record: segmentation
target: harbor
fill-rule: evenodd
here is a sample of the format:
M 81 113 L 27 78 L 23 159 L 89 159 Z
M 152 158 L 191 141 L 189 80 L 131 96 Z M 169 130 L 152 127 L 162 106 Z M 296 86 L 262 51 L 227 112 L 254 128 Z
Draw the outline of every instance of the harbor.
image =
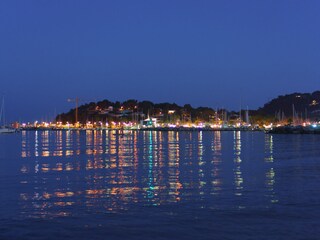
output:
M 151 131 L 111 130 L 58 130 L 30 131 L 24 130 L 17 134 L 0 135 L 0 175 L 2 180 L 0 209 L 2 230 L 0 234 L 0 239 L 67 239 L 71 240 L 88 239 L 149 239 L 153 237 L 157 239 L 249 239 L 241 236 L 251 236 L 255 239 L 314 239 L 320 234 L 319 229 L 314 227 L 318 222 L 319 210 L 313 206 L 320 200 L 320 193 L 316 191 L 320 178 L 318 170 L 320 161 L 319 135 L 283 135 L 265 134 L 260 131 Z M 309 223 L 301 229 L 301 220 Z
M 0 240 L 214 240 L 320 240 L 320 190 L 320 90 L 319 86 L 320 60 L 320 1 L 256 1 L 250 0 L 234 1 L 151 1 L 141 0 L 103 1 L 74 0 L 68 1 L 0 0 L 0 82 Z

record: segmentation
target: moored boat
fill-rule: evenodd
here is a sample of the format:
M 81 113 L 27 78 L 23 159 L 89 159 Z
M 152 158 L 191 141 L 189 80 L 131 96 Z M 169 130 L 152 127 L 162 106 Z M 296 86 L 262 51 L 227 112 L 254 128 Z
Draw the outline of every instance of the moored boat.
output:
M 4 113 L 4 97 L 2 100 L 2 103 L 0 111 L 0 124 L 3 124 L 2 126 L 0 125 L 0 134 L 5 133 L 13 133 L 17 132 L 17 130 L 11 127 L 7 127 L 5 124 Z
M 13 128 L 5 127 L 0 127 L 0 134 L 5 133 L 13 133 L 17 132 L 17 130 Z

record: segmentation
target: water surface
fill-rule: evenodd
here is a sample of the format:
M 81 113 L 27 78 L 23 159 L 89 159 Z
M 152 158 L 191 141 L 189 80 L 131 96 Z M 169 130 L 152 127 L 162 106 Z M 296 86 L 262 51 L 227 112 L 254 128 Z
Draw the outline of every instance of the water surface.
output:
M 261 132 L 201 132 L 129 131 L 120 136 L 117 131 L 24 131 L 13 135 L 0 135 L 0 239 L 320 239 L 320 193 L 319 189 L 320 175 L 320 135 L 266 135 Z

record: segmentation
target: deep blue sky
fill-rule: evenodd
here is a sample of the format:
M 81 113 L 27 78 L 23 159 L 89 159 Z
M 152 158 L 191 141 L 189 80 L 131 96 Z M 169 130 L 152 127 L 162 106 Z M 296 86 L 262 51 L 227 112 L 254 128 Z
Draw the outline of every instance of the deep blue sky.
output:
M 75 106 L 66 100 L 77 96 L 82 99 L 82 103 L 104 99 L 123 101 L 130 98 L 160 102 L 175 102 L 179 104 L 189 103 L 193 106 L 225 107 L 231 110 L 238 110 L 241 105 L 254 110 L 276 96 L 294 92 L 312 92 L 320 89 L 320 1 L 316 0 L 301 1 L 287 0 L 262 1 L 228 0 L 215 1 L 161 0 L 96 1 L 70 0 L 41 1 L 37 0 L 0 0 L 0 94 L 5 96 L 7 118 L 11 121 L 20 120 L 51 119 L 55 113 L 64 112 Z

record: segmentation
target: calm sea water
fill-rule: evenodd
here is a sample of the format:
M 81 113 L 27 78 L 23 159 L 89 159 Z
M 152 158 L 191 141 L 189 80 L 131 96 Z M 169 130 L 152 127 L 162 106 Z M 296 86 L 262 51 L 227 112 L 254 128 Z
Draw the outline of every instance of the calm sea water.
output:
M 14 135 L 0 135 L 0 239 L 320 239 L 320 135 L 266 135 L 260 132 L 174 132 L 128 131 L 123 136 L 114 131 L 24 131 Z

